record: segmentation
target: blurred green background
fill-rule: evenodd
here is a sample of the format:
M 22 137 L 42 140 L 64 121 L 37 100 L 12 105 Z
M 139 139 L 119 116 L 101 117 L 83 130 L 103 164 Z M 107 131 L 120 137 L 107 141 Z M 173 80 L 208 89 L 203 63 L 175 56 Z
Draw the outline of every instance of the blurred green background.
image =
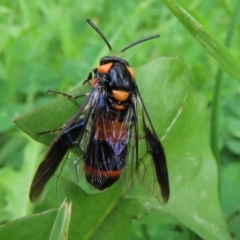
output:
M 59 206 L 60 201 L 50 200 L 41 207 L 34 207 L 28 200 L 28 191 L 34 172 L 47 148 L 35 142 L 17 128 L 11 120 L 51 101 L 57 96 L 45 93 L 49 89 L 66 92 L 80 85 L 92 68 L 97 66 L 101 57 L 109 54 L 108 48 L 86 22 L 85 18 L 90 18 L 102 31 L 108 39 L 113 48 L 115 53 L 128 44 L 143 37 L 159 33 L 161 38 L 137 46 L 123 54 L 123 58 L 129 61 L 132 67 L 138 67 L 160 57 L 180 57 L 186 64 L 191 71 L 197 90 L 203 93 L 207 99 L 210 121 L 214 84 L 218 67 L 218 63 L 197 41 L 163 2 L 154 0 L 116 1 L 99 0 L 95 1 L 55 0 L 34 0 L 30 1 L 20 0 L 12 1 L 0 0 L 0 173 L 0 224 L 41 210 Z M 230 75 L 223 72 L 223 79 L 220 95 L 220 109 L 218 119 L 220 123 L 218 134 L 218 140 L 220 147 L 220 159 L 218 163 L 220 179 L 220 197 L 223 214 L 233 235 L 236 239 L 240 239 L 239 229 L 240 225 L 240 187 L 240 90 L 239 83 Z M 226 0 L 195 0 L 190 2 L 178 0 L 178 4 L 188 11 L 191 15 L 221 43 L 224 44 L 238 1 Z M 153 213 L 145 220 L 133 224 L 133 239 L 154 239 L 159 226 Z M 230 49 L 231 54 L 236 58 L 240 59 L 240 23 L 236 21 Z M 165 231 L 175 231 L 180 224 L 177 220 L 171 220 L 171 228 L 161 225 Z M 185 233 L 184 238 L 176 237 L 170 239 L 198 239 L 199 237 L 190 232 Z

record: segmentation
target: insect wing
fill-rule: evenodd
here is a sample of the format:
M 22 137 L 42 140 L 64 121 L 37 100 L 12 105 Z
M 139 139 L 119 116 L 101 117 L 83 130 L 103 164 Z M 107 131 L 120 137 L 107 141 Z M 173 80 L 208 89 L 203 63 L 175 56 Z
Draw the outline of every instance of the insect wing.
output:
M 128 116 L 127 120 L 129 125 L 128 130 L 128 134 L 129 138 L 128 143 L 128 147 L 127 158 L 123 173 L 123 177 L 122 175 L 124 185 L 126 189 L 130 189 L 134 186 L 136 173 L 136 169 L 138 160 L 139 144 L 139 131 L 138 122 L 137 118 L 138 118 L 136 110 L 136 96 L 134 92 L 130 100 L 130 105 L 128 111 Z
M 38 198 L 49 179 L 52 177 L 64 157 L 69 151 L 72 147 L 76 146 L 76 141 L 80 141 L 83 135 L 83 133 L 91 114 L 96 105 L 96 100 L 98 96 L 98 91 L 94 88 L 81 107 L 75 115 L 71 118 L 62 131 L 55 139 L 49 148 L 48 152 L 47 152 L 39 166 L 36 172 L 31 185 L 30 190 L 29 196 L 31 201 L 34 201 Z M 87 107 L 89 111 L 85 111 Z
M 137 102 L 137 110 L 138 128 L 137 126 L 139 137 L 140 135 L 139 141 L 139 145 L 137 166 L 137 170 L 138 176 L 144 187 L 147 192 L 155 192 L 155 184 L 152 183 L 157 182 L 160 187 L 161 194 L 163 198 L 164 202 L 167 202 L 170 194 L 169 180 L 168 175 L 166 159 L 163 147 L 154 129 L 148 114 L 141 96 L 138 91 Z
M 73 126 L 69 129 L 65 130 L 63 134 L 57 139 L 53 142 L 49 149 L 38 168 L 35 175 L 31 185 L 30 192 L 30 199 L 31 201 L 35 201 L 38 197 L 42 191 L 45 185 L 55 172 L 61 161 L 70 149 L 73 147 L 75 139 L 82 133 L 84 125 L 84 119 L 77 124 Z

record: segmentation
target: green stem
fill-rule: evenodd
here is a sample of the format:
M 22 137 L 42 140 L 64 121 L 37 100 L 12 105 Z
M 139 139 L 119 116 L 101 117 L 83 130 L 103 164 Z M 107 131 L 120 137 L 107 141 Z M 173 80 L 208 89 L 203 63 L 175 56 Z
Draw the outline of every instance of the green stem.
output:
M 210 137 L 211 147 L 214 155 L 216 159 L 218 166 L 219 171 L 220 169 L 220 163 L 219 140 L 218 142 L 219 137 L 218 132 L 219 134 L 219 113 L 220 93 L 222 85 L 222 81 L 223 71 L 219 68 L 217 71 L 215 81 L 215 85 L 213 95 L 212 106 L 212 110 L 210 124 Z M 231 43 L 240 15 L 240 0 L 238 0 L 230 25 L 228 31 L 225 42 L 226 47 L 230 47 Z

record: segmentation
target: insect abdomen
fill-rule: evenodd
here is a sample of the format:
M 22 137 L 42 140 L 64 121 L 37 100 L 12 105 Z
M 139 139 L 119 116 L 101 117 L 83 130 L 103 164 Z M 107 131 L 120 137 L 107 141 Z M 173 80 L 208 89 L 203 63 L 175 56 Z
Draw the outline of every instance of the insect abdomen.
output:
M 111 186 L 114 182 L 118 180 L 120 176 L 125 165 L 126 161 L 128 146 L 128 133 L 126 123 L 118 121 L 113 121 L 103 118 L 99 118 L 97 121 L 96 126 L 92 134 L 91 140 L 88 146 L 86 159 L 85 160 L 85 172 L 87 181 L 93 186 L 98 189 L 103 190 Z

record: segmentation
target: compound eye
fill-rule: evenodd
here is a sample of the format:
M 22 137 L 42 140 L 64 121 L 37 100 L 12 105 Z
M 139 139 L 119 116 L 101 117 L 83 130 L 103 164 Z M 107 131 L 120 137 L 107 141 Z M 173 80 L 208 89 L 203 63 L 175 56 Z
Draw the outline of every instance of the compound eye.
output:
M 135 73 L 133 69 L 127 66 L 127 68 L 132 78 L 135 79 Z
M 111 68 L 113 64 L 112 62 L 110 63 L 104 64 L 99 66 L 98 69 L 98 71 L 102 73 L 107 74 Z

